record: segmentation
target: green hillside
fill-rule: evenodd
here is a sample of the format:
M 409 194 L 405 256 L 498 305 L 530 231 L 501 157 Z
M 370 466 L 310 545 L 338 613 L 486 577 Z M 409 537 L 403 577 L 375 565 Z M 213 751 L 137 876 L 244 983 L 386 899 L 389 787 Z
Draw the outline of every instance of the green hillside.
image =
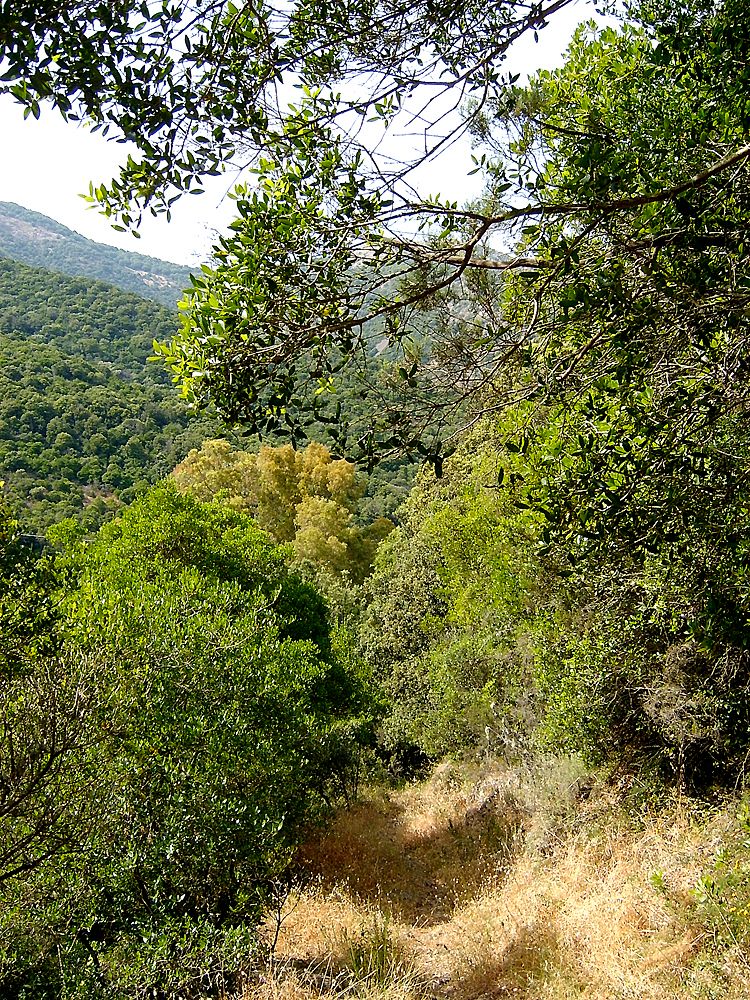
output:
M 180 298 L 182 290 L 189 284 L 189 269 L 183 266 L 101 244 L 88 239 L 47 217 L 12 203 L 0 202 L 0 255 L 31 265 L 45 268 L 73 276 L 80 276 L 107 282 L 119 288 L 173 307 Z
M 159 366 L 146 364 L 153 338 L 173 330 L 177 321 L 174 312 L 96 281 L 64 277 L 10 261 L 0 261 L 0 480 L 5 480 L 5 491 L 29 528 L 41 530 L 59 519 L 84 512 L 91 526 L 100 523 L 113 509 L 132 498 L 138 486 L 165 476 L 193 447 L 223 431 L 213 419 L 196 419 L 179 399 Z
M 86 521 L 93 527 L 136 493 L 136 487 L 164 476 L 205 439 L 231 435 L 223 424 L 212 418 L 196 418 L 181 401 L 162 365 L 148 362 L 154 339 L 168 340 L 179 325 L 175 311 L 87 277 L 67 277 L 10 260 L 0 259 L 0 475 L 9 498 L 34 530 L 42 530 L 62 518 L 85 512 Z M 399 461 L 383 464 L 370 479 L 360 515 L 368 522 L 380 516 L 392 516 L 408 491 L 415 467 Z M 325 428 L 319 425 L 312 436 L 326 441 Z
M 21 337 L 40 344 L 53 344 L 63 352 L 93 362 L 104 362 L 131 373 L 138 373 L 151 381 L 168 382 L 168 377 L 159 364 L 146 365 L 154 339 L 171 334 L 177 327 L 177 318 L 174 311 L 90 278 L 70 278 L 8 260 L 0 259 L 0 332 L 12 337 Z

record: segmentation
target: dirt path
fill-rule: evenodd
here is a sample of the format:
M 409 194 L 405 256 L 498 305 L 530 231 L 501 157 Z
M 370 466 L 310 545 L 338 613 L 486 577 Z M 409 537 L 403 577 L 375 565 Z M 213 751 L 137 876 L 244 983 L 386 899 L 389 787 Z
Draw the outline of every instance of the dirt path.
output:
M 465 1000 L 513 994 L 494 990 L 498 972 L 494 958 L 488 967 L 481 954 L 490 944 L 497 953 L 496 935 L 487 936 L 484 920 L 477 924 L 477 906 L 500 889 L 522 838 L 526 817 L 498 775 L 464 789 L 440 772 L 430 783 L 368 800 L 341 815 L 327 835 L 310 839 L 301 852 L 300 865 L 308 880 L 305 890 L 288 901 L 277 937 L 276 962 L 292 967 L 299 978 L 308 975 L 321 997 L 324 983 L 332 993 L 337 974 L 355 964 L 371 981 L 377 997 L 410 998 L 424 996 Z
M 254 1000 L 423 1000 L 676 1000 L 749 1000 L 750 978 L 737 985 L 733 974 L 716 990 L 696 957 L 703 938 L 679 909 L 710 859 L 711 842 L 685 817 L 665 817 L 642 829 L 619 821 L 616 807 L 602 790 L 582 801 L 579 778 L 565 770 L 534 777 L 530 787 L 522 787 L 517 775 L 499 767 L 459 779 L 450 771 L 438 772 L 429 782 L 389 795 L 375 796 L 341 813 L 326 835 L 311 837 L 299 855 L 304 887 L 287 899 L 278 925 L 267 930 L 277 941 L 267 979 L 249 991 Z M 669 896 L 654 883 L 653 872 L 670 888 Z

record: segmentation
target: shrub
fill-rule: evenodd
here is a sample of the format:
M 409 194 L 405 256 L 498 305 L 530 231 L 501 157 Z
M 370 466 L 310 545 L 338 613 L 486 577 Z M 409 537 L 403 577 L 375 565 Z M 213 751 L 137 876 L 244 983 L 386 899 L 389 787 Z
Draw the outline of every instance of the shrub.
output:
M 6 944 L 0 946 L 8 983 L 24 968 L 23 985 L 27 996 L 205 996 L 219 986 L 229 988 L 238 969 L 238 942 L 250 942 L 274 882 L 285 873 L 303 827 L 319 815 L 339 784 L 345 783 L 367 724 L 365 694 L 331 655 L 324 604 L 314 589 L 287 571 L 281 552 L 246 516 L 179 496 L 170 488 L 155 489 L 71 556 L 78 581 L 63 603 L 66 645 L 97 666 L 88 714 L 94 733 L 69 780 L 84 788 L 89 805 L 66 851 L 14 886 L 14 904 L 5 910 Z

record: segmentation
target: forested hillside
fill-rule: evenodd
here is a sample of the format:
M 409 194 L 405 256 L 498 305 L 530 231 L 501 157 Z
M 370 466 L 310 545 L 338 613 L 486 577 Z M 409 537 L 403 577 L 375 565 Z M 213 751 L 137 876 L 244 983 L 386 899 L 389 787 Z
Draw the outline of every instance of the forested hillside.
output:
M 134 496 L 135 489 L 164 477 L 189 450 L 220 431 L 220 422 L 191 415 L 172 389 L 162 367 L 147 362 L 154 338 L 176 329 L 177 319 L 173 311 L 88 278 L 68 278 L 8 260 L 0 260 L 0 479 L 5 480 L 5 492 L 29 529 L 38 531 L 62 518 L 83 513 L 93 527 Z
M 29 267 L 15 261 L 0 259 L 0 330 L 9 335 L 19 335 L 33 343 L 50 345 L 69 355 L 94 363 L 105 362 L 112 370 L 131 375 L 135 373 L 150 382 L 166 384 L 169 380 L 161 365 L 147 365 L 154 339 L 174 332 L 178 325 L 176 311 L 148 302 L 141 296 L 123 292 L 109 284 L 94 279 L 93 275 L 71 278 L 52 273 L 50 269 Z
M 163 365 L 148 361 L 155 341 L 173 337 L 179 322 L 176 312 L 88 277 L 70 278 L 0 258 L 0 352 L 4 361 L 0 377 L 0 476 L 6 482 L 6 492 L 30 529 L 39 530 L 65 517 L 85 513 L 86 524 L 94 526 L 135 495 L 137 489 L 167 475 L 191 450 L 220 435 L 237 442 L 237 436 L 218 418 L 191 412 L 179 398 Z M 366 483 L 360 507 L 364 521 L 393 516 L 413 480 L 414 467 L 400 460 L 384 463 Z M 326 428 L 319 424 L 310 433 L 325 441 Z M 245 448 L 258 449 L 257 439 L 245 439 Z
M 48 217 L 12 203 L 0 202 L 0 255 L 31 265 L 74 276 L 103 281 L 124 290 L 169 306 L 174 306 L 189 283 L 189 270 L 185 267 L 91 241 Z

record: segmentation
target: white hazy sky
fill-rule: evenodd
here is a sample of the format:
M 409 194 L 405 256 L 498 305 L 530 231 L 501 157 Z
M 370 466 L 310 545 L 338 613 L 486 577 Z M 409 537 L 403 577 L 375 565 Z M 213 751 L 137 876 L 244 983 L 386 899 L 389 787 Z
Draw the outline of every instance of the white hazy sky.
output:
M 140 239 L 113 231 L 109 222 L 79 196 L 88 189 L 89 181 L 106 182 L 116 173 L 118 164 L 127 157 L 128 146 L 109 141 L 81 126 L 65 123 L 53 109 L 44 109 L 39 120 L 23 119 L 22 109 L 9 98 L 0 98 L 0 136 L 3 154 L 0 160 L 0 201 L 14 202 L 44 214 L 91 239 L 184 264 L 196 264 L 208 258 L 216 233 L 225 230 L 232 217 L 232 203 L 225 195 L 233 177 L 208 178 L 203 196 L 186 196 L 174 206 L 170 224 L 162 218 L 144 220 Z M 528 73 L 538 67 L 558 64 L 577 23 L 593 14 L 593 7 L 585 0 L 578 0 L 550 21 L 536 45 L 527 39 L 506 65 L 515 72 Z M 468 147 L 467 143 L 442 157 L 430 167 L 429 189 L 459 200 L 478 192 L 467 189 Z

